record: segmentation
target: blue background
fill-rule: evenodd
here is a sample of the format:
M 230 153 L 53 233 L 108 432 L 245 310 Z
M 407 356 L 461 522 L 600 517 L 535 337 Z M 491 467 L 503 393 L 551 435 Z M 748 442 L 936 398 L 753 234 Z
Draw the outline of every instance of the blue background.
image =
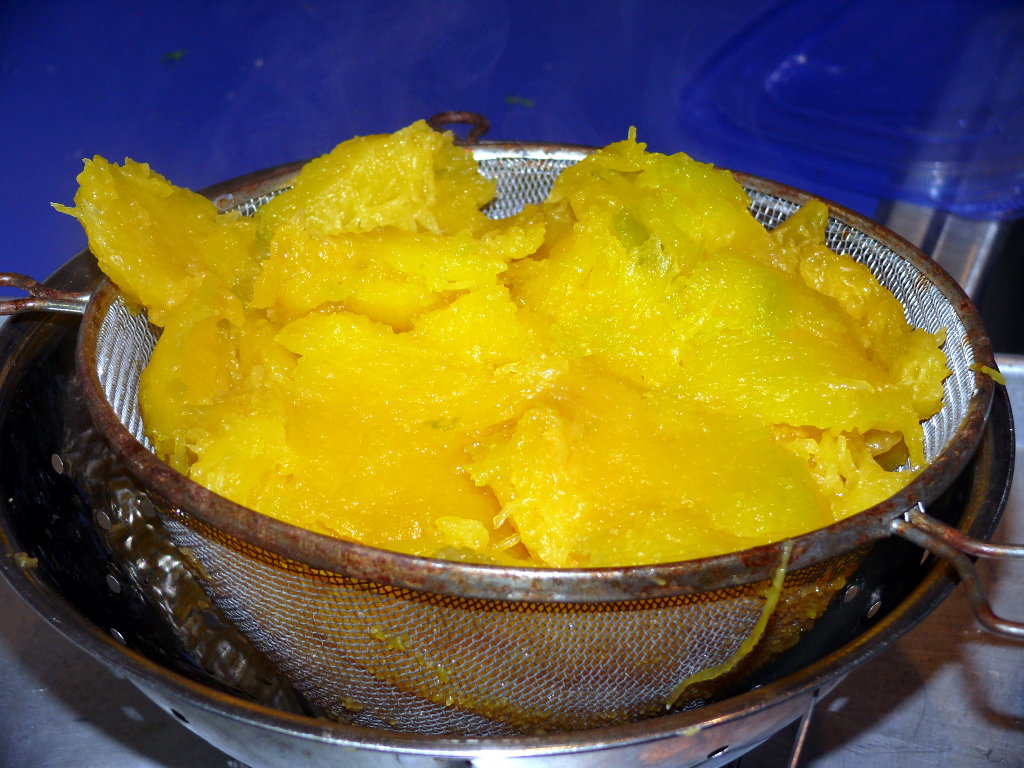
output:
M 631 124 L 656 152 L 685 151 L 699 159 L 788 182 L 872 215 L 881 199 L 903 199 L 983 218 L 1017 217 L 1024 209 L 1024 7 L 1019 2 L 934 0 L 806 2 L 802 0 L 522 2 L 495 0 L 240 2 L 232 0 L 138 2 L 99 0 L 92 2 L 0 3 L 0 116 L 3 178 L 0 187 L 0 269 L 46 276 L 85 245 L 78 223 L 50 209 L 50 202 L 71 203 L 82 158 L 96 154 L 146 161 L 177 184 L 197 188 L 257 169 L 321 153 L 351 135 L 389 131 L 446 109 L 473 110 L 491 119 L 489 138 L 604 144 L 624 137 Z

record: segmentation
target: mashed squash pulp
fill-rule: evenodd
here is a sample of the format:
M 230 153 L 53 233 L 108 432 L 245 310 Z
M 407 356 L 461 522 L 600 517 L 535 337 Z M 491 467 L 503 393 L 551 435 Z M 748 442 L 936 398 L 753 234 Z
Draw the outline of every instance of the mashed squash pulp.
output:
M 314 531 L 406 553 L 490 563 L 588 567 L 666 562 L 727 552 L 807 532 L 861 510 L 899 490 L 924 462 L 920 422 L 940 409 L 945 366 L 940 337 L 908 326 L 901 307 L 864 266 L 823 246 L 827 207 L 812 201 L 770 233 L 749 214 L 747 196 L 730 174 L 686 157 L 651 153 L 631 135 L 563 172 L 545 203 L 496 222 L 480 213 L 495 189 L 451 138 L 418 122 L 395 134 L 353 138 L 303 168 L 294 186 L 249 217 L 219 212 L 205 198 L 172 185 L 144 164 L 87 161 L 71 213 L 83 223 L 102 269 L 164 329 L 139 387 L 145 426 L 159 456 L 196 481 L 240 504 Z

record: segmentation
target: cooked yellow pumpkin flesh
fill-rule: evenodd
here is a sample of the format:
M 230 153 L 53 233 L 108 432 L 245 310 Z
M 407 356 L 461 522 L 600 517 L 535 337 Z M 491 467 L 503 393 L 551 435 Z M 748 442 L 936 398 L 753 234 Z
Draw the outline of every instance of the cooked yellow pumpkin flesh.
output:
M 862 265 L 823 246 L 827 208 L 812 201 L 771 232 L 751 217 L 747 195 L 730 174 L 686 157 L 651 153 L 631 135 L 562 172 L 546 202 L 496 222 L 479 212 L 495 192 L 467 152 L 420 121 L 392 135 L 357 137 L 307 165 L 292 186 L 249 218 L 217 211 L 204 197 L 172 185 L 144 164 L 87 161 L 71 213 L 83 223 L 102 269 L 164 329 L 141 382 L 140 400 L 147 431 L 159 456 L 197 482 L 245 506 L 316 532 L 413 554 L 488 563 L 589 567 L 667 562 L 728 552 L 805 533 L 864 509 L 902 488 L 924 462 L 921 421 L 940 409 L 945 368 L 941 335 L 910 328 L 900 305 Z

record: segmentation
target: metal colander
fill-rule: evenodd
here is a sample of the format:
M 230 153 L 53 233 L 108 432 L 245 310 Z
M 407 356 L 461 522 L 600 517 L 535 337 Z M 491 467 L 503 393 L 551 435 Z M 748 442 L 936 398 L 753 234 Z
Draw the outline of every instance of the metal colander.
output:
M 384 551 L 315 534 L 240 507 L 189 481 L 154 456 L 144 435 L 137 402 L 138 378 L 154 346 L 154 329 L 108 283 L 92 294 L 79 341 L 79 371 L 94 418 L 150 493 L 170 535 L 217 605 L 323 714 L 335 719 L 393 730 L 475 736 L 580 729 L 633 720 L 700 703 L 724 691 L 790 645 L 820 616 L 872 541 L 893 534 L 893 521 L 935 500 L 963 469 L 979 441 L 992 395 L 992 380 L 976 370 L 980 363 L 994 368 L 990 347 L 973 306 L 945 273 L 899 237 L 848 211 L 833 206 L 826 244 L 866 264 L 903 305 L 909 322 L 930 331 L 947 330 L 944 350 L 950 370 L 943 409 L 925 424 L 926 469 L 896 496 L 851 518 L 792 540 L 722 556 L 662 565 L 584 570 L 521 569 L 433 560 Z M 488 213 L 498 218 L 544 198 L 558 172 L 585 156 L 586 149 L 550 145 L 486 144 L 472 148 L 483 173 L 498 180 L 498 196 Z M 293 181 L 297 164 L 247 177 L 219 190 L 218 205 L 250 213 Z M 809 197 L 771 182 L 736 174 L 751 196 L 753 214 L 768 227 L 779 224 Z

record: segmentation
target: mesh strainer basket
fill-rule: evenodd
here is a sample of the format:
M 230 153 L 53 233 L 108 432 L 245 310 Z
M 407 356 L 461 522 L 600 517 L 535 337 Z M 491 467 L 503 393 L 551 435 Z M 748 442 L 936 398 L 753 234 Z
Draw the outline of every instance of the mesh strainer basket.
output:
M 919 513 L 951 484 L 974 452 L 987 416 L 994 385 L 978 366 L 996 366 L 975 309 L 947 274 L 902 239 L 853 213 L 833 206 L 826 244 L 866 264 L 903 305 L 909 322 L 930 331 L 946 329 L 945 353 L 950 370 L 943 409 L 925 424 L 927 467 L 899 495 L 827 528 L 785 542 L 701 560 L 648 566 L 582 570 L 522 569 L 432 560 L 379 550 L 302 530 L 229 502 L 181 476 L 154 456 L 144 435 L 136 398 L 139 375 L 154 347 L 154 329 L 107 283 L 90 296 L 79 340 L 79 372 L 94 419 L 146 487 L 175 543 L 218 605 L 324 715 L 344 721 L 404 731 L 484 736 L 586 728 L 633 720 L 705 701 L 794 642 L 822 613 L 872 541 L 916 525 Z M 487 143 L 472 148 L 483 173 L 498 180 L 498 196 L 488 212 L 498 218 L 544 198 L 558 172 L 585 156 L 586 149 L 565 146 Z M 210 192 L 219 206 L 250 212 L 292 183 L 298 163 L 223 184 Z M 776 226 L 809 198 L 801 192 L 763 180 L 736 175 L 751 196 L 753 214 L 768 227 Z

